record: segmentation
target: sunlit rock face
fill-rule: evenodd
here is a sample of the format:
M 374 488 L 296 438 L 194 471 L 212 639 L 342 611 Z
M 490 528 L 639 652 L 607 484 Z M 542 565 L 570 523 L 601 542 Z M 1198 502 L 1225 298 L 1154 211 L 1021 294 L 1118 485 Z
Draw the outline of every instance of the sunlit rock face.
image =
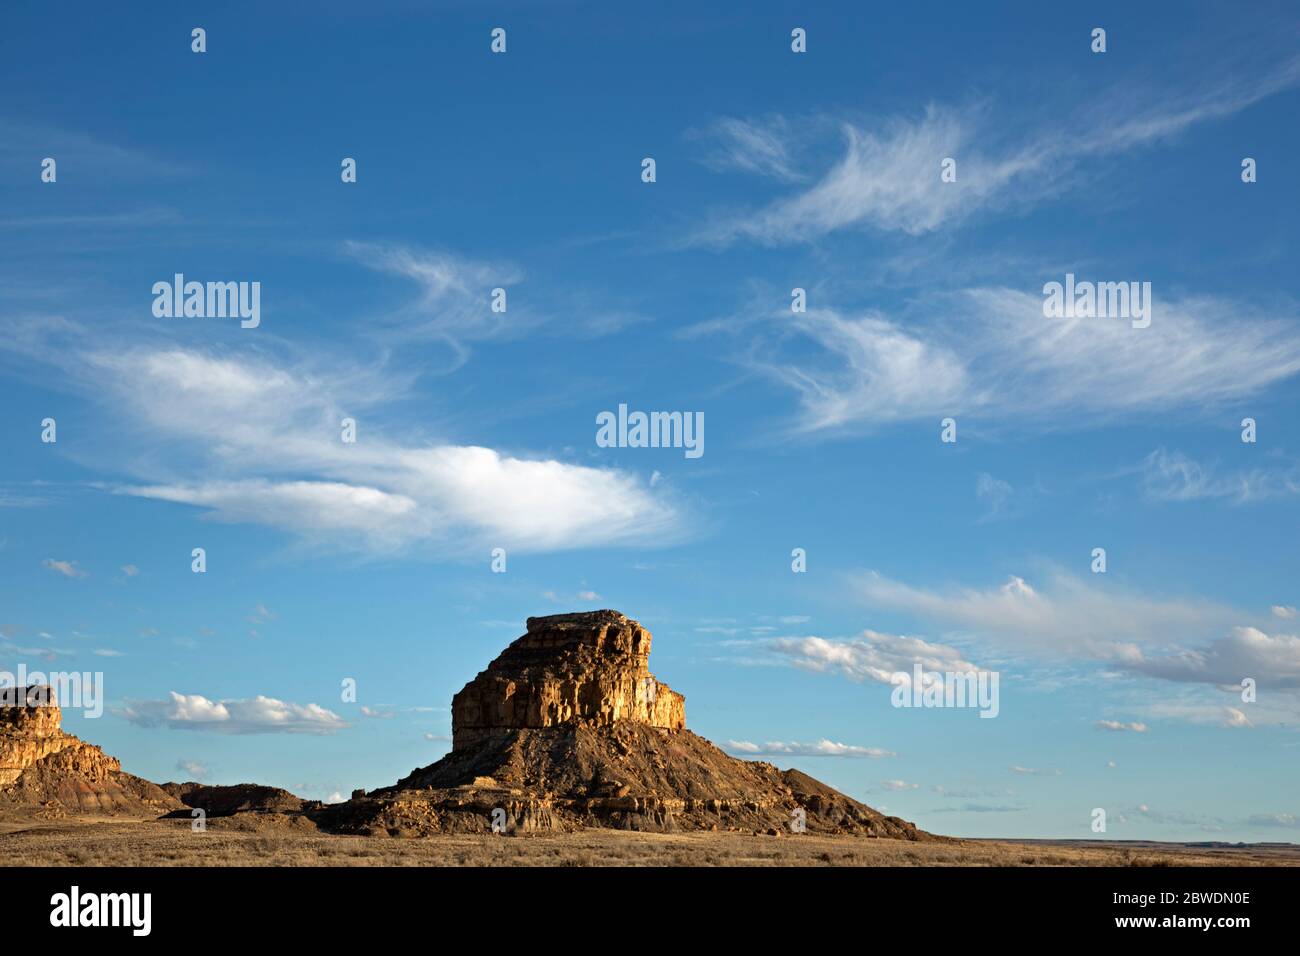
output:
M 514 729 L 543 728 L 572 722 L 607 727 L 621 721 L 631 721 L 666 730 L 682 730 L 685 726 L 684 697 L 656 679 L 647 666 L 652 637 L 640 624 L 615 610 L 528 618 L 526 634 L 516 640 L 452 699 L 453 751 Z
M 67 762 L 96 776 L 121 769 L 119 762 L 61 729 L 61 711 L 49 686 L 34 686 L 30 688 L 6 688 L 0 692 L 0 786 L 14 783 L 24 771 L 48 757 L 67 751 Z

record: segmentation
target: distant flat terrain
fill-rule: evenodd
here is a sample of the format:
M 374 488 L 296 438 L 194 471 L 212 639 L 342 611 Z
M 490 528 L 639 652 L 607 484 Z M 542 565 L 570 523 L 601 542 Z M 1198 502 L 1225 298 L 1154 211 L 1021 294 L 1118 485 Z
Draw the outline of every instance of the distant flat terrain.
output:
M 725 832 L 665 834 L 604 830 L 513 836 L 450 834 L 413 839 L 325 835 L 313 829 L 285 825 L 281 817 L 262 821 L 209 819 L 207 832 L 193 833 L 187 820 L 124 821 L 120 819 L 0 823 L 0 852 L 7 861 L 44 865 L 95 866 L 239 865 L 296 866 L 1081 866 L 1151 866 L 1300 865 L 1300 844 L 1187 844 L 1142 842 L 957 840 L 921 843 L 879 838 L 796 835 L 767 836 Z

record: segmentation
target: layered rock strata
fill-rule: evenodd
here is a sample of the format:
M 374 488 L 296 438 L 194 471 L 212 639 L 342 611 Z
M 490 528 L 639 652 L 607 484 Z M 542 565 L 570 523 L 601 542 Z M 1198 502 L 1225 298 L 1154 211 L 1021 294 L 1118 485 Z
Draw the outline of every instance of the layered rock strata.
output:
M 620 721 L 631 721 L 666 730 L 682 730 L 685 726 L 684 697 L 656 679 L 647 666 L 653 638 L 639 623 L 611 609 L 595 612 L 528 618 L 527 632 L 506 648 L 488 667 L 454 696 L 452 703 L 453 749 L 460 749 L 521 729 L 537 729 L 569 724 L 610 727 Z

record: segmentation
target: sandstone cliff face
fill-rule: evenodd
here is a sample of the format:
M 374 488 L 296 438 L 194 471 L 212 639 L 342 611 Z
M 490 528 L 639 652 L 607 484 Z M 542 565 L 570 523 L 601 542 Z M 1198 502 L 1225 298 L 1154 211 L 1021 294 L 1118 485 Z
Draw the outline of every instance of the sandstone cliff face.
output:
M 14 783 L 23 772 L 40 761 L 69 748 L 74 749 L 84 746 L 76 737 L 61 731 L 61 711 L 47 687 L 28 688 L 10 688 L 0 693 L 0 786 Z
M 685 728 L 684 697 L 658 681 L 647 667 L 652 637 L 640 624 L 611 609 L 596 612 L 528 618 L 527 631 L 454 697 L 452 702 L 453 748 L 457 750 L 518 729 L 549 727 L 572 723 L 609 727 L 624 719 L 671 731 Z
M 46 816 L 60 816 L 70 811 L 92 811 L 152 813 L 175 808 L 181 804 L 151 783 L 122 772 L 119 761 L 61 729 L 62 714 L 48 687 L 10 688 L 0 693 L 0 809 L 37 808 Z

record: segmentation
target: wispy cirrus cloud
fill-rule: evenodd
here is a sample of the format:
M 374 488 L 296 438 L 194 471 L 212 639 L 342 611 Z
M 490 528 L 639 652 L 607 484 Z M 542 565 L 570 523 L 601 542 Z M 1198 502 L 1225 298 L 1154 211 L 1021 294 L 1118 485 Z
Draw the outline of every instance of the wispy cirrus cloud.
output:
M 992 521 L 1007 514 L 1015 492 L 1014 488 L 1009 482 L 997 478 L 986 472 L 982 472 L 976 478 L 976 496 L 985 505 L 985 512 L 979 520 L 983 522 Z
M 401 309 L 401 323 L 392 330 L 401 338 L 430 338 L 440 340 L 452 349 L 457 367 L 468 359 L 471 342 L 517 337 L 541 321 L 536 311 L 520 304 L 518 295 L 512 309 L 509 299 L 509 288 L 522 280 L 522 273 L 514 265 L 476 260 L 443 251 L 420 249 L 403 245 L 390 245 L 349 241 L 343 247 L 346 253 L 370 268 L 411 280 L 418 287 L 418 298 Z M 496 288 L 507 289 L 507 311 L 493 311 L 492 290 Z
M 643 317 L 627 309 L 598 302 L 589 290 L 566 290 L 558 302 L 555 295 L 526 285 L 527 275 L 513 263 L 475 259 L 447 251 L 406 245 L 350 241 L 343 243 L 343 253 L 371 269 L 410 280 L 417 287 L 417 297 L 398 306 L 383 333 L 396 344 L 429 339 L 443 343 L 453 355 L 450 371 L 468 362 L 474 343 L 511 340 L 546 331 L 582 337 L 597 337 L 612 334 L 629 325 L 643 321 Z M 494 308 L 494 290 L 503 292 L 502 309 Z
M 138 181 L 155 182 L 161 179 L 181 178 L 193 174 L 193 167 L 153 151 L 118 142 L 112 142 L 74 130 L 56 128 L 45 124 L 7 120 L 0 122 L 0 167 L 27 169 L 33 157 L 54 157 L 60 163 L 62 180 L 73 170 L 93 169 L 96 180 L 118 182 Z
M 1041 294 L 1001 287 L 923 295 L 896 317 L 875 310 L 856 315 L 825 307 L 799 314 L 773 313 L 759 320 L 712 326 L 712 331 L 743 332 L 747 344 L 736 360 L 793 392 L 800 409 L 790 428 L 797 434 L 810 435 L 867 430 L 892 423 L 970 415 L 989 420 L 1013 416 L 1017 422 L 1087 425 L 1137 411 L 1210 408 L 1255 394 L 1300 372 L 1300 327 L 1294 316 L 1213 297 L 1158 298 L 1151 327 L 1136 330 L 1123 320 L 1100 318 L 1046 318 Z
M 703 131 L 692 131 L 689 137 L 705 142 L 708 148 L 700 161 L 718 171 L 737 170 L 789 182 L 795 182 L 808 178 L 797 168 L 794 156 L 796 142 L 791 135 L 791 125 L 784 117 L 775 116 L 762 120 L 747 120 L 730 117 L 720 118 Z
M 1178 136 L 1195 125 L 1229 116 L 1300 82 L 1300 58 L 1293 57 L 1242 73 L 1206 80 L 1177 91 L 1116 89 L 1068 115 L 1062 123 L 1039 124 L 1021 132 L 983 103 L 960 108 L 930 104 L 916 114 L 840 123 L 843 153 L 810 187 L 748 211 L 716 217 L 697 231 L 693 241 L 720 244 L 744 240 L 771 245 L 811 241 L 845 229 L 864 228 L 918 236 L 962 222 L 979 213 L 1022 207 L 1069 187 L 1080 163 L 1121 154 Z M 723 154 L 734 165 L 786 171 L 786 180 L 796 174 L 787 161 L 788 122 L 778 116 L 761 124 L 732 119 L 719 124 L 729 148 Z M 958 161 L 956 181 L 945 182 L 940 179 L 940 160 L 951 157 Z
M 1300 469 L 1290 465 L 1229 469 L 1223 469 L 1216 463 L 1201 463 L 1180 452 L 1160 448 L 1150 453 L 1143 462 L 1140 471 L 1144 495 L 1152 500 L 1182 502 L 1204 499 L 1225 499 L 1237 504 L 1242 504 L 1300 493 Z
M 929 812 L 936 813 L 952 813 L 957 812 L 980 813 L 1000 813 L 1021 812 L 1027 809 L 1026 807 L 1006 804 L 988 804 L 972 802 L 968 802 L 958 806 L 938 808 Z

